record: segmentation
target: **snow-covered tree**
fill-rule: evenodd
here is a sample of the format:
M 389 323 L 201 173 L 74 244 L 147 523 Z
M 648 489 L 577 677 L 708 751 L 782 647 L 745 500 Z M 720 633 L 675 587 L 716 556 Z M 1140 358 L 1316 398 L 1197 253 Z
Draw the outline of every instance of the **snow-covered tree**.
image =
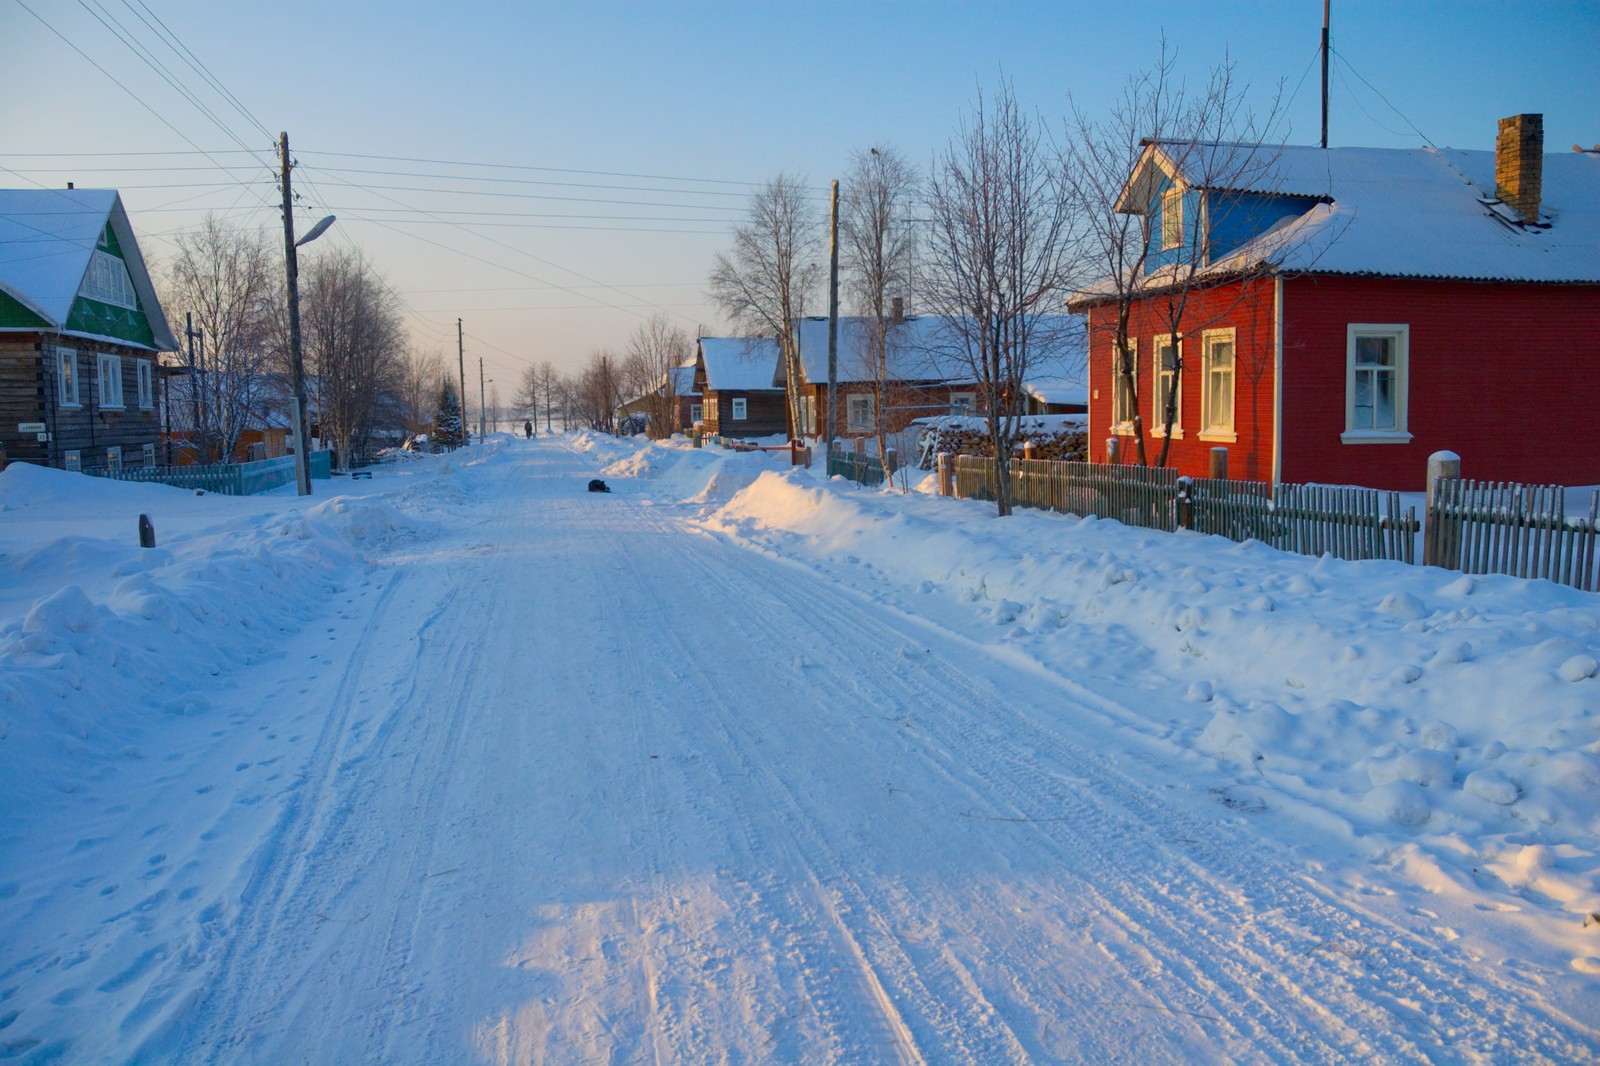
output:
M 435 417 L 435 425 L 432 441 L 435 448 L 455 449 L 464 443 L 462 432 L 462 412 L 459 397 L 453 380 L 446 376 L 439 391 Z

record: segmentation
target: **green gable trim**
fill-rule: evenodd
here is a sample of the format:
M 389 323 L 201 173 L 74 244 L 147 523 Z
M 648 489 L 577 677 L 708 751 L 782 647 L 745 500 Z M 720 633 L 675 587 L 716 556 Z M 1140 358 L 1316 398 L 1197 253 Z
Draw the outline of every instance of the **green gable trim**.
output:
M 153 331 L 142 310 L 131 310 L 79 296 L 74 302 L 64 328 L 69 332 L 107 336 L 152 349 L 156 348 Z
M 0 328 L 9 329 L 49 330 L 52 326 L 47 321 L 4 292 L 0 290 Z

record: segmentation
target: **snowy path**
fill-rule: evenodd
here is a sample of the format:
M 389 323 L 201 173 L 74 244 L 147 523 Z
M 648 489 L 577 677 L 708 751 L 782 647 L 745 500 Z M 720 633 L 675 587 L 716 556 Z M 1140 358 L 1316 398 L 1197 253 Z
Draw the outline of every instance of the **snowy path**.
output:
M 1596 1030 L 1545 1007 L 1531 978 L 1477 972 L 1467 952 L 1418 936 L 1328 889 L 1251 833 L 1249 811 L 1163 772 L 1161 753 L 1104 724 L 1130 708 L 918 620 L 797 566 L 690 528 L 688 508 L 580 491 L 593 470 L 585 456 L 541 442 L 484 471 L 446 535 L 390 554 L 328 632 L 304 635 L 285 660 L 260 666 L 252 700 L 294 710 L 273 727 L 284 761 L 238 768 L 239 785 L 214 789 L 230 741 L 192 751 L 109 831 L 135 834 L 178 799 L 215 803 L 211 826 L 166 848 L 142 935 L 201 916 L 205 933 L 184 950 L 165 945 L 123 982 L 148 990 L 119 1018 L 131 1058 L 193 1062 L 1435 1062 L 1588 1061 Z M 181 898 L 182 869 L 231 862 L 232 887 L 214 900 Z M 207 841 L 243 842 L 219 855 Z

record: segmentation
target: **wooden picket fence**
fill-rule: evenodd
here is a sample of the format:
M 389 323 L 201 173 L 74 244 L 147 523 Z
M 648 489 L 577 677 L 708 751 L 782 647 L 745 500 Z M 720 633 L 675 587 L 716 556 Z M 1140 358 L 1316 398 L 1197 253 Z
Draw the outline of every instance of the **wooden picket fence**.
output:
M 1414 562 L 1416 535 L 1420 528 L 1413 508 L 1402 509 L 1399 493 L 1368 489 L 1313 485 L 1272 485 L 1261 482 L 1180 477 L 1171 469 L 1058 461 L 1013 459 L 1010 468 L 1012 502 L 1017 506 L 1046 509 L 1075 515 L 1117 519 L 1127 525 L 1170 531 L 1185 529 L 1224 536 L 1237 541 L 1255 539 L 1286 551 L 1312 555 L 1328 554 L 1347 560 L 1380 559 Z M 957 498 L 995 499 L 995 471 L 992 459 L 970 456 L 954 456 L 954 491 Z
M 1564 487 L 1444 478 L 1435 482 L 1428 506 L 1424 554 L 1425 563 L 1476 574 L 1499 574 L 1527 578 L 1543 578 L 1587 591 L 1600 591 L 1600 568 L 1597 564 L 1597 531 L 1600 527 L 1600 491 L 1592 491 L 1587 516 L 1567 516 Z

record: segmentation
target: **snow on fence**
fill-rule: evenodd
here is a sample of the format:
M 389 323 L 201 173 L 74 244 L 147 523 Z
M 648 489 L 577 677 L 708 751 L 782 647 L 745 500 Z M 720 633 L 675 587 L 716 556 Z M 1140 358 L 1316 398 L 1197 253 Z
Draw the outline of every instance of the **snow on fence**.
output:
M 1314 555 L 1328 554 L 1347 560 L 1382 559 L 1414 562 L 1415 535 L 1420 528 L 1413 507 L 1402 510 L 1399 493 L 1369 489 L 1311 485 L 1271 485 L 1260 482 L 1180 477 L 1171 469 L 1042 460 L 1013 459 L 1010 465 L 1012 498 L 1015 505 L 1118 520 L 1128 525 L 1171 531 L 1187 529 L 1224 536 L 1237 541 L 1255 539 L 1286 551 Z M 993 500 L 995 471 L 991 458 L 954 456 L 954 496 Z
M 1565 488 L 1445 477 L 1434 483 L 1427 510 L 1424 562 L 1473 574 L 1499 574 L 1528 578 L 1543 578 L 1587 591 L 1600 591 L 1600 570 L 1596 556 L 1597 530 L 1600 526 L 1600 490 L 1592 490 L 1587 516 L 1566 514 Z
M 290 483 L 296 478 L 293 455 L 235 464 L 129 467 L 116 471 L 95 472 L 116 480 L 163 484 L 227 495 L 253 495 Z M 310 472 L 313 479 L 331 479 L 331 452 L 323 450 L 310 453 Z

